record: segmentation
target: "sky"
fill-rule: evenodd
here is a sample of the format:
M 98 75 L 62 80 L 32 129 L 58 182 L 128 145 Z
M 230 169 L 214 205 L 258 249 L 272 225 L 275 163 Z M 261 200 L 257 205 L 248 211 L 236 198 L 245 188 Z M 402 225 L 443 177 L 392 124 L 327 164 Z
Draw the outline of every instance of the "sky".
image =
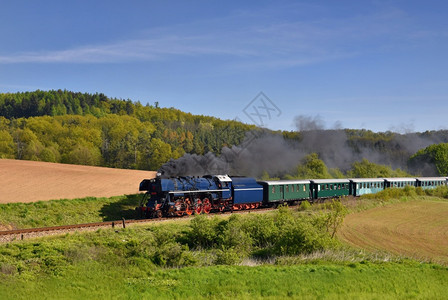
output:
M 111 97 L 176 108 L 195 114 L 211 115 L 224 119 L 235 119 L 276 130 L 291 130 L 304 129 L 304 120 L 315 121 L 325 128 L 346 128 L 404 132 L 448 129 L 448 1 L 399 0 L 229 1 L 137 1 L 93 0 L 61 1 L 6 0 L 0 2 L 0 93 L 11 93 L 28 91 L 64 89 L 76 92 L 101 93 Z

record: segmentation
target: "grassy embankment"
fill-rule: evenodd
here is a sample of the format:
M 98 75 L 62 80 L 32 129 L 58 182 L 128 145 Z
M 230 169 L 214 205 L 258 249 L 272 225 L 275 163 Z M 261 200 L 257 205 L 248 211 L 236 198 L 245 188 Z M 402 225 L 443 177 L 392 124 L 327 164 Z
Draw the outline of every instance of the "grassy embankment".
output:
M 205 218 L 201 217 L 188 221 L 136 227 L 116 230 L 109 229 L 92 232 L 14 242 L 0 246 L 0 299 L 21 298 L 75 298 L 84 299 L 113 298 L 134 299 L 149 298 L 233 298 L 282 297 L 313 298 L 325 296 L 332 298 L 442 298 L 445 294 L 448 271 L 447 267 L 405 259 L 380 251 L 368 252 L 348 249 L 332 238 L 332 222 L 336 222 L 340 206 L 334 205 L 332 210 L 323 210 L 317 205 L 303 211 L 281 209 L 271 214 Z M 349 200 L 347 204 L 352 212 L 380 205 L 386 207 L 392 203 L 402 204 L 422 197 L 417 194 L 422 192 L 410 189 L 400 192 L 390 198 L 385 194 L 381 202 L 364 198 L 356 202 Z M 112 208 L 125 207 L 126 199 L 102 205 L 111 210 L 108 215 L 119 216 Z M 104 218 L 104 208 L 98 203 L 97 217 Z M 53 211 L 50 201 L 45 211 Z M 28 207 L 28 218 L 35 213 Z M 435 200 L 426 196 L 420 201 Z M 82 200 L 78 206 L 86 204 Z
M 115 220 L 119 220 L 123 217 L 126 219 L 136 219 L 135 206 L 136 208 L 142 195 L 134 195 L 119 196 L 108 198 L 99 198 L 91 197 L 79 199 L 70 199 L 60 200 L 42 201 L 30 203 L 18 203 L 0 204 L 0 226 L 4 229 L 17 229 L 39 227 L 76 224 L 97 222 Z

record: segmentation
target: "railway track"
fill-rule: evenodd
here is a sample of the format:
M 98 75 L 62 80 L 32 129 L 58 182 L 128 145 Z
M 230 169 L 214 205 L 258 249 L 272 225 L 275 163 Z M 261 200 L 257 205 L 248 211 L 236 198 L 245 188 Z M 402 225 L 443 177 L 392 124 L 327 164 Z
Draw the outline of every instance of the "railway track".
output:
M 0 231 L 0 242 L 8 242 L 16 240 L 22 240 L 35 237 L 45 236 L 52 235 L 61 234 L 78 231 L 82 231 L 95 230 L 101 228 L 110 228 L 108 227 L 117 228 L 123 228 L 129 224 L 140 223 L 144 223 L 158 220 L 150 220 L 146 219 L 136 220 L 126 220 L 121 220 L 113 221 L 90 223 L 55 226 L 35 228 L 18 229 L 12 230 Z
M 22 240 L 37 237 L 62 234 L 79 231 L 92 231 L 101 228 L 124 228 L 128 225 L 139 223 L 150 223 L 171 220 L 183 220 L 191 218 L 195 216 L 186 216 L 182 217 L 168 217 L 153 219 L 133 219 L 125 220 L 124 218 L 121 220 L 101 222 L 92 223 L 78 224 L 55 226 L 35 228 L 31 228 L 10 230 L 0 231 L 0 243 L 11 242 L 11 241 Z M 254 210 L 229 211 L 216 214 L 210 214 L 210 216 L 219 215 L 232 214 L 262 213 L 273 209 L 271 208 L 263 208 Z

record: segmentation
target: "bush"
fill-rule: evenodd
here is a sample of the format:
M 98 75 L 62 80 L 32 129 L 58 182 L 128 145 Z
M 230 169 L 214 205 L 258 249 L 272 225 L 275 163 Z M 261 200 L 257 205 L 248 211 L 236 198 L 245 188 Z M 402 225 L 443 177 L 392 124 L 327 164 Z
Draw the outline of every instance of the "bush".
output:
M 230 248 L 226 249 L 218 249 L 216 253 L 216 259 L 215 264 L 220 265 L 234 265 L 240 263 L 243 259 L 244 257 L 237 249 L 233 248 Z
M 187 235 L 188 242 L 192 248 L 209 248 L 215 246 L 217 241 L 217 233 L 219 221 L 218 217 L 210 218 L 204 215 L 198 215 L 190 222 L 190 230 Z
M 246 256 L 252 249 L 252 238 L 250 232 L 245 228 L 245 224 L 247 221 L 241 218 L 237 215 L 232 215 L 227 222 L 222 222 L 218 228 L 218 233 L 217 231 L 218 239 L 218 246 L 222 247 L 225 249 L 234 249 L 240 253 Z
M 429 196 L 434 196 L 442 198 L 448 199 L 448 187 L 446 186 L 440 186 L 434 189 L 428 189 L 424 190 L 424 193 Z
M 309 201 L 305 200 L 304 202 L 303 200 L 298 208 L 299 211 L 305 211 L 311 209 L 311 205 Z

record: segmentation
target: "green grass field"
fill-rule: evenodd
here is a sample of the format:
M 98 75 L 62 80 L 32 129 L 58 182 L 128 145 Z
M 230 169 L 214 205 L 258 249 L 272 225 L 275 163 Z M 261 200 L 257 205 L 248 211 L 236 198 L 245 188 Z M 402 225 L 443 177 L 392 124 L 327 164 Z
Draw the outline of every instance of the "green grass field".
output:
M 303 299 L 339 299 L 343 298 L 360 299 L 395 299 L 399 298 L 434 299 L 442 299 L 446 297 L 446 283 L 448 279 L 448 270 L 437 266 L 414 263 L 384 263 L 380 264 L 364 263 L 355 263 L 347 265 L 329 263 L 286 266 L 269 265 L 252 267 L 244 266 L 232 266 L 188 267 L 180 269 L 162 269 L 147 273 L 119 266 L 103 265 L 96 262 L 84 262 L 71 268 L 59 276 L 42 277 L 32 281 L 3 278 L 0 287 L 0 299 L 29 299 L 30 295 L 35 299 L 197 299 L 201 298 L 216 299 L 292 298 Z

